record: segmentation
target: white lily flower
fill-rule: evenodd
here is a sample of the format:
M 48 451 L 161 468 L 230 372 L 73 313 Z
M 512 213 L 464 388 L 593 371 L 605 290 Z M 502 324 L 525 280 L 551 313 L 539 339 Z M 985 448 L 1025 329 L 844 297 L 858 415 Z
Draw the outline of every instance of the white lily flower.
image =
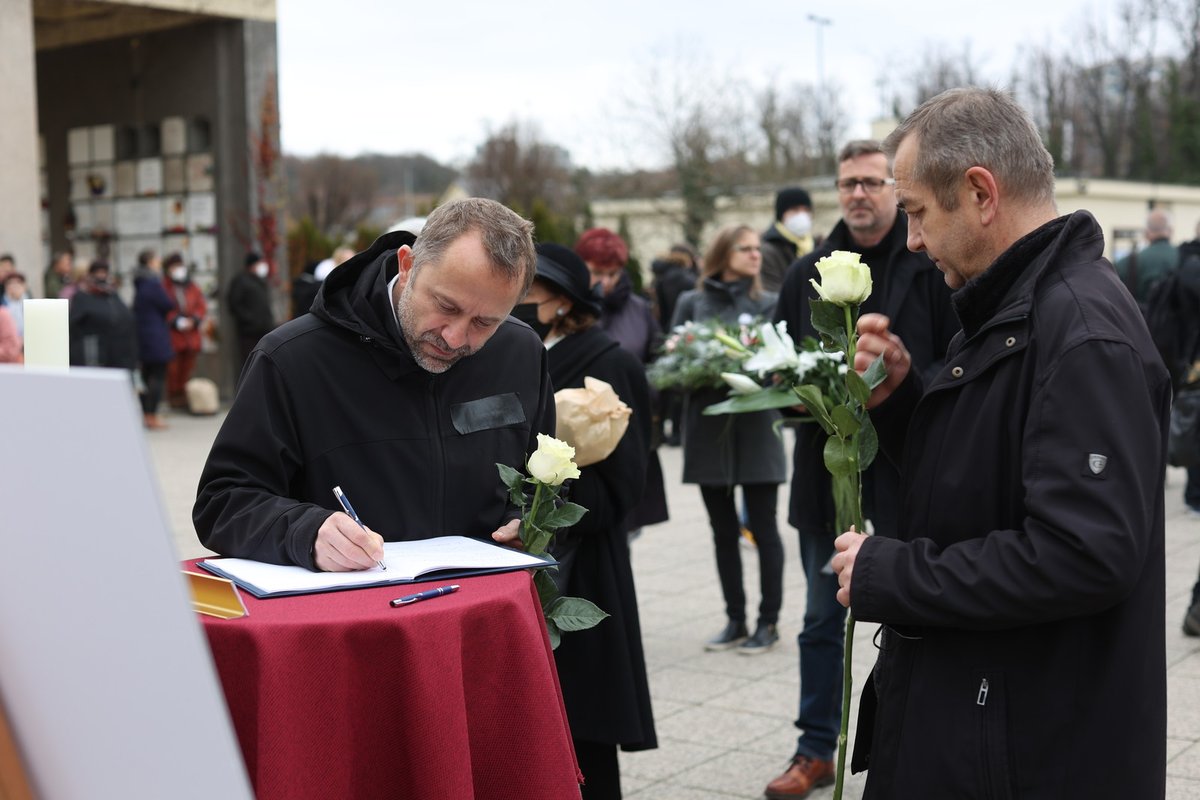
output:
M 795 371 L 799 368 L 798 355 L 793 341 L 786 329 L 786 321 L 780 321 L 777 325 L 763 324 L 761 330 L 762 347 L 752 356 L 743 363 L 746 370 L 757 372 L 761 377 L 770 372 Z
M 735 394 L 744 395 L 755 394 L 762 390 L 762 387 L 752 379 L 742 374 L 723 372 L 721 377 L 731 388 Z

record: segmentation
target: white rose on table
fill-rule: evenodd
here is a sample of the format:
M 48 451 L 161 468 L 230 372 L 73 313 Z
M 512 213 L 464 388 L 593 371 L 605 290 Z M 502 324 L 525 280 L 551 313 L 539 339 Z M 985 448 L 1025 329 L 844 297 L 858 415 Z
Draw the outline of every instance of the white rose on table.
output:
M 872 292 L 872 281 L 869 266 L 861 261 L 861 255 L 848 251 L 835 250 L 829 255 L 819 260 L 816 265 L 820 276 L 820 282 L 814 279 L 810 281 L 822 299 L 840 306 L 860 305 Z
M 573 460 L 575 453 L 574 448 L 562 441 L 547 435 L 538 433 L 538 447 L 528 460 L 527 467 L 532 478 L 549 486 L 559 486 L 566 480 L 580 478 L 580 472 Z

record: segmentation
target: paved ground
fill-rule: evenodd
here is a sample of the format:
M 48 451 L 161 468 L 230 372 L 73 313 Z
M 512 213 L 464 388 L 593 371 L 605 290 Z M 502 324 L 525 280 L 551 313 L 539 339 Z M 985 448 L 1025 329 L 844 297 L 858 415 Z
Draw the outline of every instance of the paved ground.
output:
M 785 576 L 785 598 L 780 624 L 783 640 L 773 652 L 753 657 L 703 651 L 701 643 L 720 628 L 724 621 L 708 526 L 697 489 L 679 484 L 680 460 L 678 449 L 662 450 L 672 520 L 648 529 L 633 545 L 634 566 L 660 749 L 621 755 L 624 795 L 635 800 L 717 800 L 721 798 L 761 798 L 764 784 L 784 767 L 794 748 L 798 677 L 796 638 L 803 615 L 803 584 L 794 532 L 781 521 L 788 558 Z M 1184 516 L 1181 498 L 1184 473 L 1172 469 L 1167 480 L 1167 661 L 1169 670 L 1168 765 L 1168 799 L 1200 798 L 1200 640 L 1183 637 L 1179 628 L 1200 563 L 1200 520 Z M 181 559 L 207 554 L 195 539 L 189 511 L 203 461 L 220 420 L 173 415 L 170 430 L 148 436 Z M 870 639 L 875 625 L 862 625 L 854 648 L 855 697 L 875 657 Z M 757 573 L 754 552 L 743 549 L 750 610 L 757 606 Z M 848 780 L 847 798 L 861 797 L 862 777 Z M 832 789 L 813 792 L 814 800 L 831 797 Z M 785 491 L 780 494 L 780 521 L 785 520 Z M 1113 747 L 1122 746 L 1114 732 Z

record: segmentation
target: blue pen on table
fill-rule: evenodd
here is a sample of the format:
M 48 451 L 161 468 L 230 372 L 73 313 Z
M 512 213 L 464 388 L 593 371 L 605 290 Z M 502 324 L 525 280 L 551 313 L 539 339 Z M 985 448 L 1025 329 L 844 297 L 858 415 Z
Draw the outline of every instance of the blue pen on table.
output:
M 339 486 L 334 486 L 333 492 L 346 514 L 352 518 L 361 528 L 366 529 L 364 525 L 353 508 L 348 498 Z M 377 560 L 377 564 L 381 570 L 388 570 L 383 561 Z
M 448 585 L 399 598 L 390 601 L 391 607 L 398 607 L 417 602 L 421 600 L 430 599 L 455 592 L 460 589 L 460 585 Z

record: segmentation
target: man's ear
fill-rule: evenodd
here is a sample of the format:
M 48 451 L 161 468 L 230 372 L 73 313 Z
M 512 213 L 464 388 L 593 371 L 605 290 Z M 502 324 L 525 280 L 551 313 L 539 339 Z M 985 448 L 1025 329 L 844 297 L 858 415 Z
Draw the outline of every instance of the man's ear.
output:
M 397 249 L 398 271 L 399 278 L 398 285 L 401 289 L 406 284 L 410 276 L 413 265 L 413 255 L 410 246 L 406 245 L 402 245 Z
M 999 197 L 998 186 L 994 175 L 984 167 L 974 166 L 967 170 L 965 174 L 965 192 L 967 200 L 977 212 L 981 223 L 986 226 L 993 221 L 997 212 Z

